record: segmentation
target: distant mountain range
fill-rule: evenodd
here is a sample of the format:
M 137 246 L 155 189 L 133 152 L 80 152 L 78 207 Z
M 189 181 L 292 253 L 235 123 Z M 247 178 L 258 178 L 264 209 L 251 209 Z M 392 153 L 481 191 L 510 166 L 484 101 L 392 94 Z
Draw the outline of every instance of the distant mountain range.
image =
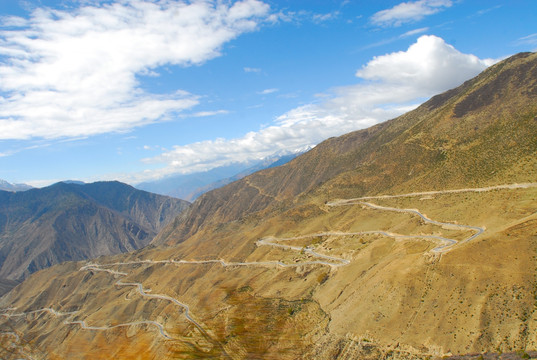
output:
M 212 169 L 212 170 L 184 175 L 176 175 L 155 181 L 145 182 L 135 185 L 136 188 L 154 193 L 171 196 L 189 201 L 193 201 L 202 194 L 214 189 L 224 186 L 232 182 L 240 179 L 257 171 L 264 169 L 282 165 L 293 159 L 302 152 L 290 154 L 270 157 L 261 161 L 238 163 Z
M 139 190 L 120 182 L 100 182 L 88 184 L 65 183 L 61 182 L 48 187 L 20 192 L 0 191 L 0 280 L 18 281 L 36 271 L 67 260 L 78 260 L 136 250 L 148 244 L 160 229 L 189 207 L 188 202 Z
M 13 184 L 1 179 L 0 180 L 0 190 L 16 192 L 17 191 L 23 191 L 28 190 L 33 188 L 32 186 L 25 184 Z

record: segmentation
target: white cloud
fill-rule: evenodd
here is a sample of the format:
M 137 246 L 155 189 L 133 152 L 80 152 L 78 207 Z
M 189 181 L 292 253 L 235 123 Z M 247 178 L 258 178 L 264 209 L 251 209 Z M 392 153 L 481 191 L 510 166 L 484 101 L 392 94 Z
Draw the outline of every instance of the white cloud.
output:
M 376 57 L 356 73 L 357 76 L 367 80 L 379 81 L 383 83 L 394 84 L 401 86 L 410 86 L 418 91 L 430 94 L 446 90 L 459 84 L 478 73 L 488 66 L 492 65 L 495 61 L 490 59 L 482 60 L 475 56 L 461 53 L 452 46 L 447 44 L 440 37 L 423 35 L 419 38 L 416 43 L 410 46 L 408 50 Z
M 247 73 L 257 73 L 261 72 L 261 69 L 259 68 L 244 67 L 244 71 Z
M 127 131 L 138 126 L 169 119 L 171 115 L 193 107 L 199 103 L 198 97 L 181 90 L 165 95 L 152 94 L 141 90 L 136 75 L 156 76 L 155 69 L 165 64 L 184 66 L 199 64 L 218 56 L 223 45 L 245 32 L 252 31 L 269 16 L 270 6 L 258 0 L 244 0 L 233 3 L 224 2 L 173 0 L 160 1 L 138 0 L 119 0 L 119 2 L 85 6 L 69 11 L 46 9 L 34 9 L 29 19 L 11 18 L 9 24 L 18 28 L 0 30 L 0 139 L 54 138 L 83 136 L 109 132 Z
M 312 20 L 316 23 L 320 23 L 333 20 L 339 17 L 340 13 L 339 11 L 334 11 L 332 12 L 331 12 L 323 14 L 313 14 Z
M 376 57 L 361 68 L 355 75 L 363 80 L 356 85 L 340 87 L 330 90 L 330 97 L 319 104 L 312 104 L 296 108 L 278 117 L 272 125 L 255 132 L 250 132 L 240 138 L 210 140 L 179 146 L 156 157 L 145 159 L 146 163 L 165 165 L 161 169 L 140 174 L 125 180 L 133 182 L 156 178 L 176 173 L 184 173 L 201 171 L 235 162 L 261 159 L 277 152 L 292 152 L 312 146 L 327 138 L 370 126 L 382 121 L 395 117 L 414 108 L 426 98 L 459 85 L 466 80 L 478 74 L 494 61 L 482 60 L 473 55 L 461 53 L 438 37 L 432 36 L 422 36 L 405 51 L 397 52 Z
M 404 38 L 419 34 L 423 33 L 428 31 L 430 29 L 427 27 L 422 27 L 424 28 L 420 28 L 408 31 L 400 35 L 399 38 Z
M 299 24 L 306 22 L 310 22 L 315 24 L 320 25 L 326 22 L 335 20 L 339 18 L 341 14 L 340 10 L 336 10 L 326 13 L 316 13 L 311 11 L 303 10 L 297 11 L 282 11 L 277 14 L 273 14 L 272 16 L 275 20 L 272 22 L 293 22 Z
M 537 33 L 535 33 L 524 37 L 520 38 L 517 40 L 517 44 L 522 44 L 537 45 Z
M 67 179 L 45 179 L 41 180 L 33 180 L 23 181 L 23 183 L 31 186 L 36 188 L 40 188 L 52 185 L 53 184 L 61 181 L 65 181 Z
M 258 92 L 258 94 L 265 95 L 277 92 L 280 90 L 276 88 L 268 88 L 270 89 L 266 89 L 262 91 Z
M 379 11 L 371 17 L 371 22 L 376 25 L 385 26 L 399 26 L 405 23 L 418 21 L 429 15 L 437 13 L 448 7 L 452 6 L 453 2 L 452 0 L 419 0 L 417 1 L 403 2 L 389 9 Z
M 398 36 L 393 37 L 385 39 L 382 40 L 377 42 L 363 47 L 362 49 L 368 49 L 385 45 L 391 43 L 395 42 L 395 41 L 409 37 L 426 32 L 430 29 L 428 27 L 424 27 L 422 28 L 421 28 L 410 30 Z
M 202 111 L 191 114 L 185 115 L 185 117 L 206 117 L 220 115 L 229 113 L 229 111 L 225 110 L 217 110 L 213 111 Z
M 477 12 L 477 16 L 481 16 L 490 12 L 501 8 L 503 6 L 501 5 L 497 5 L 490 8 L 483 9 Z

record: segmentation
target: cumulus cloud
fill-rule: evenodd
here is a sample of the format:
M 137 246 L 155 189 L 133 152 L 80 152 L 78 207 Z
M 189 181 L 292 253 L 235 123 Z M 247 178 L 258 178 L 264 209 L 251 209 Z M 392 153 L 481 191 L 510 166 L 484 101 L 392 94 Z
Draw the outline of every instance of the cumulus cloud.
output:
M 202 63 L 219 55 L 223 45 L 243 33 L 255 30 L 259 24 L 270 16 L 270 6 L 258 0 L 243 0 L 232 3 L 224 2 L 173 0 L 150 1 L 146 0 L 120 0 L 119 2 L 88 5 L 72 10 L 35 9 L 28 19 L 11 17 L 2 21 L 9 26 L 0 31 L 0 139 L 57 138 L 83 136 L 109 132 L 127 131 L 138 126 L 169 119 L 172 115 L 199 104 L 198 96 L 179 90 L 171 94 L 159 95 L 148 93 L 141 89 L 137 76 L 159 76 L 154 70 L 163 65 L 189 66 Z
M 236 162 L 261 159 L 277 152 L 295 152 L 312 146 L 327 138 L 370 126 L 397 116 L 414 108 L 426 98 L 459 85 L 466 80 L 478 74 L 494 62 L 490 60 L 482 60 L 471 54 L 463 54 L 439 37 L 423 35 L 405 51 L 395 52 L 374 58 L 355 73 L 362 80 L 354 85 L 335 88 L 330 90 L 329 97 L 318 104 L 312 104 L 295 108 L 275 119 L 274 123 L 256 132 L 250 132 L 239 138 L 210 140 L 179 146 L 156 157 L 145 159 L 147 163 L 165 165 L 155 172 L 137 175 L 160 177 L 176 173 L 184 173 L 202 171 Z
M 442 91 L 456 86 L 494 63 L 491 59 L 482 60 L 473 55 L 461 53 L 438 36 L 421 36 L 421 37 L 405 51 L 396 52 L 391 54 L 375 57 L 357 72 L 356 76 L 364 79 L 402 86 L 410 86 L 417 91 L 429 94 Z
M 452 6 L 453 2 L 452 0 L 420 0 L 416 1 L 403 2 L 389 9 L 382 10 L 374 14 L 371 18 L 371 22 L 376 25 L 383 26 L 399 26 L 405 23 L 418 21 L 429 15 L 437 13 L 448 7 Z

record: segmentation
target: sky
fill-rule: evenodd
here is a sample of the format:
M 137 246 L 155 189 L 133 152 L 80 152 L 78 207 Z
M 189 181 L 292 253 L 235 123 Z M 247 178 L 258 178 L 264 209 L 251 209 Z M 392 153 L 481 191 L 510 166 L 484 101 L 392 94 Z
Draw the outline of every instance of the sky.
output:
M 42 187 L 66 179 L 86 181 L 117 180 L 133 184 L 160 179 L 171 175 L 198 172 L 239 162 L 259 160 L 270 156 L 303 151 L 330 137 L 365 128 L 411 110 L 434 95 L 459 85 L 498 61 L 521 51 L 537 51 L 537 0 L 412 0 L 408 1 L 320 0 L 106 0 L 0 0 L 0 179 Z

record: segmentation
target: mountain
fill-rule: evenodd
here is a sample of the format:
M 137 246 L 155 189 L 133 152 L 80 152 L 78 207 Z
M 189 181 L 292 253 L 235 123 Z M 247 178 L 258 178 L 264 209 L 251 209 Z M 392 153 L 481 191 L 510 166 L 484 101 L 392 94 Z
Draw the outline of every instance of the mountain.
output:
M 177 232 L 175 238 L 180 239 L 196 231 L 201 224 L 225 222 L 238 219 L 247 214 L 267 209 L 270 205 L 278 207 L 290 201 L 294 202 L 314 196 L 325 201 L 337 198 L 359 197 L 368 194 L 408 192 L 463 187 L 476 187 L 517 181 L 530 182 L 535 180 L 532 164 L 537 139 L 534 135 L 534 97 L 537 92 L 534 69 L 533 56 L 524 52 L 492 67 L 479 76 L 450 91 L 434 97 L 417 109 L 393 120 L 336 138 L 329 139 L 284 166 L 260 172 L 205 195 L 195 203 L 191 211 L 192 215 Z
M 219 187 L 221 187 L 255 172 L 264 169 L 282 165 L 299 155 L 299 153 L 295 153 L 285 155 L 269 157 L 261 161 L 237 163 L 212 169 L 208 171 L 184 175 L 177 175 L 154 181 L 141 183 L 136 185 L 138 189 L 191 201 L 192 201 L 204 193 Z
M 161 228 L 189 207 L 187 202 L 134 189 L 130 186 L 117 182 L 100 182 L 88 184 L 65 183 L 61 182 L 45 188 L 16 193 L 0 191 L 0 280 L 21 280 L 33 272 L 67 260 L 79 260 L 120 253 L 138 249 L 148 244 Z
M 19 191 L 23 191 L 28 190 L 32 188 L 32 186 L 25 184 L 12 184 L 4 180 L 0 179 L 0 190 L 7 191 L 12 191 L 14 192 Z
M 180 218 L 164 227 L 150 246 L 134 252 L 88 261 L 63 263 L 35 273 L 0 299 L 0 327 L 5 345 L 4 357 L 98 358 L 371 359 L 471 359 L 480 358 L 530 358 L 537 349 L 537 157 L 537 54 L 522 53 L 500 62 L 459 87 L 436 96 L 409 113 L 373 127 L 328 140 L 282 166 L 263 170 L 200 196 Z

